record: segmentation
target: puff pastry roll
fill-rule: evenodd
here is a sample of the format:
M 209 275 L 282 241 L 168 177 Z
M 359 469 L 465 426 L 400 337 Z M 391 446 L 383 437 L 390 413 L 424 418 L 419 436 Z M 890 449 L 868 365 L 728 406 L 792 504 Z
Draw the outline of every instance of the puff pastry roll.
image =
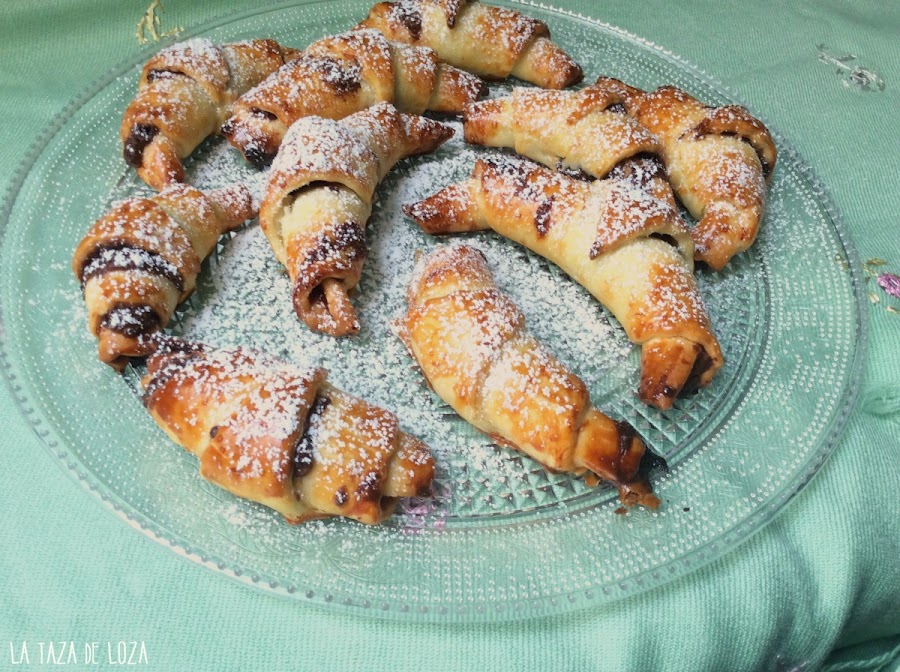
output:
M 127 106 L 120 131 L 124 158 L 147 184 L 159 190 L 170 183 L 185 181 L 182 161 L 207 137 L 216 133 L 229 115 L 233 102 L 280 67 L 297 52 L 280 46 L 275 40 L 263 39 L 220 45 L 216 45 L 204 38 L 196 38 L 161 50 L 144 65 L 136 98 Z
M 673 206 L 637 187 L 631 180 L 611 179 L 589 182 L 573 179 L 522 159 L 500 157 L 477 162 L 471 179 L 453 185 L 424 200 L 403 208 L 426 232 L 437 234 L 492 229 L 551 260 L 594 295 L 619 321 L 632 341 L 642 346 L 640 400 L 664 410 L 670 408 L 676 395 L 709 384 L 724 361 L 692 274 L 692 241 Z
M 360 327 L 348 294 L 358 283 L 367 254 L 365 231 L 377 185 L 394 164 L 403 157 L 432 151 L 452 135 L 450 127 L 420 116 L 403 114 L 387 103 L 381 103 L 339 121 L 316 117 L 303 118 L 291 127 L 272 167 L 260 213 L 261 226 L 277 258 L 287 269 L 292 285 L 292 298 L 296 313 L 313 330 L 336 336 L 357 333 Z
M 314 115 L 338 120 L 380 102 L 390 102 L 403 112 L 418 114 L 427 111 L 458 113 L 481 94 L 484 84 L 477 77 L 440 62 L 433 50 L 389 42 L 380 32 L 372 30 L 363 30 L 326 38 L 313 44 L 298 57 L 240 98 L 234 107 L 233 115 L 223 127 L 223 134 L 256 168 L 264 168 L 271 163 L 289 127 L 300 118 Z
M 653 465 L 666 463 L 647 449 L 632 427 L 624 421 L 614 421 L 593 407 L 585 385 L 527 331 L 524 316 L 515 304 L 495 287 L 492 275 L 482 254 L 469 246 L 446 246 L 419 261 L 408 291 L 409 312 L 398 322 L 398 331 L 436 393 L 470 423 L 501 444 L 520 450 L 551 470 L 586 475 L 593 484 L 598 477 L 617 485 L 622 503 L 656 508 L 659 503 L 646 476 Z
M 510 9 L 464 0 L 400 0 L 395 2 L 380 2 L 371 9 L 369 15 L 359 26 L 381 30 L 390 40 L 427 46 L 435 50 L 441 59 L 453 65 L 490 79 L 503 79 L 511 75 L 544 88 L 559 89 L 579 82 L 583 77 L 582 68 L 551 39 L 547 24 Z
M 343 516 L 373 525 L 390 516 L 398 499 L 421 494 L 430 486 L 435 468 L 426 444 L 400 430 L 396 415 L 328 385 L 324 368 L 300 369 L 250 349 L 217 349 L 176 339 L 165 339 L 158 351 L 148 359 L 148 372 L 142 381 L 145 407 L 169 437 L 197 457 L 202 477 L 232 493 L 276 510 L 291 524 L 331 516 Z
M 622 85 L 628 92 L 625 103 L 626 111 L 660 139 L 669 180 L 682 203 L 699 222 L 692 232 L 696 248 L 696 257 L 715 269 L 722 269 L 732 257 L 748 249 L 755 240 L 765 210 L 766 190 L 776 163 L 777 149 L 767 128 L 740 106 L 709 107 L 675 87 L 665 86 L 649 93 Z
M 99 339 L 99 359 L 121 371 L 130 357 L 146 356 L 153 348 L 152 335 L 167 325 L 177 306 L 193 292 L 203 259 L 212 252 L 220 235 L 235 228 L 256 214 L 251 195 L 243 185 L 205 192 L 186 185 L 174 184 L 151 198 L 129 198 L 117 204 L 95 223 L 76 249 L 73 261 L 73 271 L 81 284 L 89 317 L 89 330 Z

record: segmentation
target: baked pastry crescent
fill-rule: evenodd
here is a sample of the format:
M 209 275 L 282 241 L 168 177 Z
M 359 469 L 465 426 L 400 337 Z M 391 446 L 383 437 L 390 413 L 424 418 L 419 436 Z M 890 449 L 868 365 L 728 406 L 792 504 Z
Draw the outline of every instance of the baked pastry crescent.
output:
M 578 83 L 583 77 L 582 69 L 575 61 L 550 39 L 550 31 L 546 24 L 514 10 L 465 0 L 401 0 L 393 2 L 380 2 L 372 7 L 368 16 L 358 27 L 380 29 L 390 40 L 427 46 L 435 50 L 441 59 L 453 65 L 490 79 L 503 79 L 511 75 L 544 88 L 559 89 Z
M 639 176 L 655 195 L 670 198 L 671 190 L 652 158 L 661 157 L 676 194 L 699 223 L 690 231 L 695 243 L 695 258 L 720 271 L 732 256 L 748 249 L 756 237 L 765 206 L 765 185 L 776 160 L 776 149 L 764 125 L 737 106 L 709 108 L 679 90 L 666 86 L 648 95 L 617 80 L 601 77 L 596 83 L 577 92 L 544 92 L 517 88 L 511 97 L 473 103 L 465 112 L 465 135 L 467 142 L 489 146 L 510 147 L 532 159 L 561 170 L 580 170 L 595 178 L 628 174 Z
M 143 378 L 144 402 L 152 417 L 171 439 L 198 457 L 201 476 L 236 495 L 263 504 L 281 513 L 291 524 L 331 516 L 343 516 L 374 525 L 391 515 L 398 498 L 418 495 L 430 486 L 435 468 L 426 444 L 400 430 L 396 415 L 328 385 L 324 368 L 298 369 L 266 355 L 243 348 L 219 350 L 169 337 L 148 360 L 148 374 Z
M 387 103 L 381 103 L 339 121 L 316 117 L 303 118 L 291 127 L 272 167 L 260 212 L 261 225 L 277 258 L 287 269 L 291 280 L 293 304 L 297 314 L 313 330 L 336 336 L 357 333 L 360 325 L 347 293 L 358 284 L 367 253 L 365 231 L 377 185 L 394 164 L 403 157 L 433 151 L 453 134 L 449 127 L 420 116 L 403 114 Z
M 222 131 L 229 141 L 257 168 L 264 168 L 271 163 L 289 127 L 300 118 L 314 115 L 338 120 L 380 102 L 390 102 L 402 112 L 420 114 L 427 111 L 458 113 L 481 94 L 484 84 L 477 77 L 440 62 L 433 50 L 389 42 L 382 34 L 374 30 L 361 30 L 323 39 L 311 45 L 303 53 L 239 99 Z
M 602 78 L 598 82 L 577 91 L 547 91 L 531 88 L 516 87 L 510 96 L 471 103 L 464 112 L 464 132 L 466 142 L 493 147 L 509 147 L 522 155 L 568 174 L 580 172 L 598 179 L 606 177 L 613 169 L 630 160 L 647 159 L 661 155 L 662 149 L 659 139 L 634 119 L 624 114 L 625 92 L 620 81 Z
M 574 179 L 521 159 L 503 156 L 477 162 L 471 178 L 403 209 L 428 233 L 436 234 L 492 229 L 554 262 L 598 299 L 619 321 L 632 341 L 642 346 L 640 400 L 664 410 L 670 408 L 677 394 L 709 384 L 724 361 L 692 274 L 692 241 L 677 212 L 667 201 L 653 197 L 629 179 L 609 179 L 590 182 Z
M 497 289 L 483 254 L 468 246 L 446 246 L 419 260 L 407 293 L 409 310 L 398 322 L 398 331 L 436 393 L 469 422 L 501 444 L 521 450 L 550 470 L 586 474 L 595 483 L 594 475 L 617 485 L 622 503 L 656 508 L 659 503 L 646 476 L 652 465 L 666 466 L 663 460 L 648 450 L 628 422 L 614 421 L 592 406 L 585 384 L 548 351 L 526 330 L 524 316 L 514 303 Z
M 777 149 L 767 128 L 740 106 L 709 107 L 675 87 L 665 86 L 648 93 L 622 85 L 627 91 L 625 106 L 626 111 L 660 139 L 669 180 L 682 203 L 699 222 L 692 232 L 696 248 L 696 258 L 704 261 L 717 270 L 723 268 L 732 257 L 748 249 L 755 240 L 765 210 L 766 190 L 776 163 Z
M 125 160 L 136 169 L 141 179 L 154 188 L 161 189 L 169 183 L 184 181 L 184 170 L 181 162 L 207 137 L 216 133 L 229 114 L 233 102 L 280 67 L 297 52 L 281 46 L 272 39 L 259 39 L 216 46 L 206 38 L 195 38 L 163 49 L 153 56 L 143 67 L 137 95 L 126 109 L 120 132 Z
M 76 249 L 73 260 L 73 271 L 81 284 L 88 313 L 90 330 L 99 340 L 99 359 L 118 370 L 124 369 L 130 357 L 146 356 L 153 348 L 151 336 L 167 325 L 177 306 L 193 292 L 203 259 L 211 253 L 222 234 L 236 228 L 256 214 L 251 195 L 243 185 L 205 192 L 183 184 L 174 184 L 154 196 L 145 198 L 130 198 L 118 203 L 94 224 Z

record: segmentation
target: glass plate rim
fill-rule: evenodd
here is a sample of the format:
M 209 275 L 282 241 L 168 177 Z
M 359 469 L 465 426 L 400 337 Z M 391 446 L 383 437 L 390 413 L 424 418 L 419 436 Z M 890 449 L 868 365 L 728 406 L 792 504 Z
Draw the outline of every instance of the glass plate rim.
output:
M 56 449 L 61 445 L 38 409 L 17 385 L 7 353 L 3 303 L 0 297 L 0 374 L 19 414 L 66 475 L 105 504 L 119 518 L 145 536 L 209 570 L 282 597 L 305 597 L 305 603 L 336 612 L 352 613 L 381 620 L 443 622 L 513 621 L 544 617 L 616 601 L 659 586 L 686 575 L 737 549 L 784 511 L 789 503 L 808 485 L 838 445 L 860 394 L 868 344 L 869 328 L 860 258 L 842 215 L 817 173 L 788 139 L 765 116 L 753 113 L 767 125 L 780 150 L 813 190 L 828 216 L 849 264 L 848 275 L 855 303 L 858 340 L 848 374 L 847 392 L 831 418 L 834 428 L 821 447 L 782 489 L 772 495 L 766 503 L 718 537 L 655 568 L 603 590 L 603 599 L 596 599 L 599 589 L 568 591 L 510 605 L 498 604 L 492 610 L 483 605 L 421 606 L 415 610 L 408 604 L 381 605 L 380 609 L 349 597 L 343 600 L 298 586 L 284 585 L 203 552 L 111 493 L 104 493 L 91 474 Z M 4 191 L 0 212 L 0 251 L 4 248 L 8 226 L 17 198 L 37 160 L 75 111 L 85 106 L 110 83 L 144 61 L 161 48 L 251 16 L 307 5 L 329 4 L 338 0 L 286 0 L 247 10 L 220 15 L 173 36 L 147 46 L 116 64 L 69 101 L 34 139 Z M 652 51 L 733 103 L 748 106 L 732 89 L 682 57 L 653 42 L 591 16 L 534 0 L 499 0 L 505 4 L 532 7 L 592 25 Z

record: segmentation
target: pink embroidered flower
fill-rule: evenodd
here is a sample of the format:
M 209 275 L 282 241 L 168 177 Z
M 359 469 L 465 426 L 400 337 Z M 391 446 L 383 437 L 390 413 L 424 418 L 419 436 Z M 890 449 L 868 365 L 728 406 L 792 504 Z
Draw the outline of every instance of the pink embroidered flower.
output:
M 896 298 L 900 299 L 900 276 L 890 273 L 885 272 L 878 275 L 877 280 L 880 287 L 888 294 Z

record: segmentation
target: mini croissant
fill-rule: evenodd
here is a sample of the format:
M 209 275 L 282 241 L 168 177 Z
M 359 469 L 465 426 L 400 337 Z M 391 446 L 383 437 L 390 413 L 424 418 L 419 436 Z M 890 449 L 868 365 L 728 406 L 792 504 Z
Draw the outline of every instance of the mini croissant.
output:
M 677 88 L 666 86 L 649 93 L 622 85 L 627 92 L 625 104 L 626 111 L 660 139 L 669 180 L 682 203 L 699 222 L 692 232 L 696 247 L 696 258 L 704 261 L 717 270 L 723 268 L 732 257 L 748 249 L 755 240 L 765 208 L 766 188 L 777 160 L 777 150 L 767 128 L 740 106 L 709 107 Z
M 408 312 L 399 322 L 398 330 L 435 392 L 465 419 L 499 443 L 522 451 L 551 470 L 586 475 L 595 483 L 594 475 L 617 485 L 622 503 L 656 508 L 659 504 L 646 475 L 653 465 L 665 466 L 665 461 L 649 451 L 628 422 L 612 420 L 592 406 L 585 384 L 559 361 L 526 330 L 524 317 L 518 307 L 495 287 L 492 275 L 482 254 L 469 246 L 446 246 L 420 260 L 408 290 Z
M 82 287 L 89 316 L 89 329 L 99 340 L 99 359 L 118 370 L 124 369 L 130 357 L 146 356 L 152 349 L 152 336 L 167 325 L 177 306 L 193 292 L 203 259 L 210 254 L 222 234 L 236 228 L 256 214 L 250 194 L 242 184 L 205 192 L 186 185 L 174 184 L 154 196 L 146 198 L 131 198 L 117 204 L 95 223 L 76 249 L 73 261 L 73 270 Z
M 261 225 L 278 260 L 287 268 L 293 288 L 293 304 L 297 314 L 311 329 L 335 336 L 357 333 L 360 325 L 347 293 L 358 284 L 367 253 L 365 231 L 377 185 L 394 164 L 403 157 L 432 151 L 453 134 L 449 127 L 420 116 L 403 114 L 387 103 L 382 103 L 338 121 L 316 117 L 303 118 L 291 127 L 272 167 L 260 213 Z
M 435 50 L 441 59 L 453 65 L 490 79 L 504 79 L 511 75 L 545 88 L 561 89 L 581 81 L 583 74 L 581 67 L 557 45 L 550 40 L 550 31 L 546 24 L 514 10 L 465 0 L 400 0 L 393 2 L 380 2 L 372 7 L 368 16 L 358 27 L 379 29 L 390 39 L 411 44 L 427 46 Z
M 239 99 L 230 118 L 222 129 L 224 135 L 256 168 L 264 168 L 271 163 L 289 127 L 300 118 L 314 115 L 332 119 L 340 119 L 380 102 L 389 102 L 402 112 L 420 114 L 427 111 L 459 113 L 482 93 L 483 83 L 477 77 L 440 62 L 432 50 L 389 42 L 379 31 L 362 30 L 323 39 L 307 48 L 302 54 Z
M 660 140 L 634 119 L 624 114 L 625 93 L 619 81 L 601 78 L 597 83 L 577 91 L 547 91 L 531 88 L 515 87 L 511 96 L 476 102 L 469 105 L 464 112 L 464 132 L 466 142 L 493 147 L 510 147 L 520 154 L 547 166 L 564 172 L 581 171 L 594 178 L 604 178 L 615 168 L 627 162 L 662 155 Z
M 148 360 L 148 372 L 142 381 L 145 405 L 153 418 L 171 439 L 198 457 L 201 476 L 236 495 L 262 504 L 281 513 L 291 524 L 331 516 L 343 516 L 373 525 L 390 516 L 398 499 L 419 494 L 428 489 L 434 474 L 434 463 L 426 445 L 400 430 L 396 415 L 328 385 L 324 368 L 298 369 L 266 355 L 246 349 L 220 350 L 178 339 L 160 338 L 161 346 Z
M 554 262 L 595 296 L 619 321 L 632 341 L 642 345 L 640 399 L 663 410 L 670 408 L 677 394 L 710 384 L 723 359 L 692 274 L 692 240 L 672 205 L 636 186 L 632 180 L 612 178 L 590 182 L 574 179 L 521 159 L 500 157 L 477 161 L 471 179 L 449 187 L 403 210 L 428 233 L 438 234 L 492 229 Z
M 624 104 L 628 99 L 628 93 L 618 80 L 602 78 L 596 83 L 577 91 L 544 91 L 531 88 L 516 88 L 511 96 L 476 102 L 467 107 L 464 117 L 464 131 L 466 142 L 495 147 L 509 147 L 524 156 L 571 176 L 627 180 L 648 194 L 648 199 L 662 200 L 673 213 L 677 207 L 672 189 L 667 180 L 661 156 L 663 151 L 659 139 L 637 121 L 625 114 Z
M 205 38 L 196 38 L 161 50 L 144 65 L 137 95 L 126 110 L 120 131 L 125 161 L 136 169 L 141 179 L 154 188 L 161 189 L 169 183 L 185 181 L 182 161 L 207 137 L 218 132 L 221 125 L 229 115 L 232 103 L 241 95 L 263 80 L 295 54 L 295 50 L 284 48 L 271 39 L 260 39 L 217 46 Z

